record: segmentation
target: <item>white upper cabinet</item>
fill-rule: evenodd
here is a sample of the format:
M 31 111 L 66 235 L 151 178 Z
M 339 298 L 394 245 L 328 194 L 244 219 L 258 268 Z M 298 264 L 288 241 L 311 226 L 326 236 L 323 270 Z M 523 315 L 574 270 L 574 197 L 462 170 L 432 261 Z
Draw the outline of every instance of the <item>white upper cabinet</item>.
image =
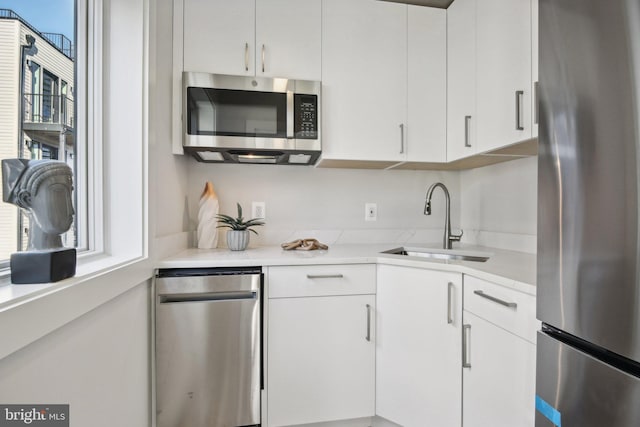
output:
M 321 0 L 256 0 L 256 39 L 255 60 L 257 76 L 280 77 L 307 80 L 321 80 Z
M 447 162 L 499 148 L 529 139 L 533 136 L 532 125 L 532 62 L 537 62 L 537 58 L 532 60 L 532 47 L 535 56 L 537 47 L 532 44 L 532 0 L 455 0 L 447 11 L 448 23 L 448 73 Z
M 291 78 L 309 80 L 320 80 L 321 66 L 321 0 L 184 0 L 184 70 L 224 74 Z
M 254 53 L 255 49 L 255 0 L 184 0 L 184 70 L 222 74 L 245 75 L 254 75 L 255 71 Z
M 397 161 L 404 161 L 406 154 L 407 80 L 407 8 L 405 4 L 368 0 L 324 0 L 322 13 L 323 159 Z
M 531 72 L 532 68 L 531 37 L 531 0 L 477 0 L 477 27 L 476 31 L 477 43 L 477 140 L 481 151 L 487 151 L 531 138 Z
M 447 161 L 452 161 L 475 154 L 480 150 L 476 141 L 476 129 L 477 125 L 476 106 L 476 0 L 455 0 L 447 10 L 448 66 L 447 86 L 448 90 L 447 109 Z
M 447 94 L 446 45 L 447 29 L 446 10 L 440 9 L 408 5 L 408 83 L 407 152 L 406 161 L 446 162 L 446 98 Z

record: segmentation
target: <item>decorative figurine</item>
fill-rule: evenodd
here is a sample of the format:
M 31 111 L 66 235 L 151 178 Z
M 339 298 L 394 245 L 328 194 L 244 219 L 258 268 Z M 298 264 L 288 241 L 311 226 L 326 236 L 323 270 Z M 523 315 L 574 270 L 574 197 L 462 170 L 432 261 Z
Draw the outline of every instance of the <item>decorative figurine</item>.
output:
M 76 248 L 63 248 L 61 234 L 68 231 L 72 225 L 74 212 L 72 201 L 73 175 L 71 168 L 65 162 L 48 160 L 6 159 L 2 163 L 3 201 L 17 206 L 27 213 L 30 225 L 27 251 L 12 254 L 10 259 L 11 281 L 15 284 L 27 284 L 55 282 L 75 275 L 76 263 Z
M 219 210 L 219 202 L 213 186 L 211 182 L 207 181 L 204 189 L 201 195 L 199 203 L 197 234 L 197 247 L 201 249 L 209 249 L 217 247 L 218 239 L 218 231 L 216 225 L 217 217 Z

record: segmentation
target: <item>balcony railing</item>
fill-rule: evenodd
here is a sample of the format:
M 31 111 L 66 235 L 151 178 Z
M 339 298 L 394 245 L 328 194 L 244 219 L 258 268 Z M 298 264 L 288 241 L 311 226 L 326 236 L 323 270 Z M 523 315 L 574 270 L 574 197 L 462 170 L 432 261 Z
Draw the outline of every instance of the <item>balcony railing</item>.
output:
M 64 55 L 73 60 L 74 58 L 74 48 L 71 40 L 62 34 L 56 33 L 47 33 L 43 32 L 41 35 L 56 46 Z
M 70 128 L 74 128 L 74 101 L 66 96 L 60 95 L 25 94 L 24 101 L 25 110 L 23 119 L 25 123 L 38 123 L 59 124 Z
M 10 9 L 0 8 L 0 19 L 14 19 L 19 21 L 26 26 L 32 31 L 38 34 L 50 43 L 54 47 L 70 59 L 74 61 L 74 47 L 70 39 L 62 34 L 54 33 L 42 33 L 19 15 Z

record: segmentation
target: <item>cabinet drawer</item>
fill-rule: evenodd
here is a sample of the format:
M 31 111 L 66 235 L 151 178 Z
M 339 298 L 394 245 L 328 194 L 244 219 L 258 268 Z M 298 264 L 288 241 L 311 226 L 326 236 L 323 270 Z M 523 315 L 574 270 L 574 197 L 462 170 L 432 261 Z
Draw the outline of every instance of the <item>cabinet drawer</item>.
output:
M 372 264 L 352 264 L 346 265 L 293 266 L 289 267 L 269 267 L 268 274 L 267 295 L 271 298 L 318 296 L 368 294 L 375 294 L 376 286 L 376 266 Z
M 535 308 L 536 300 L 534 296 L 530 295 L 470 276 L 464 275 L 464 310 L 472 313 L 535 344 L 538 325 Z

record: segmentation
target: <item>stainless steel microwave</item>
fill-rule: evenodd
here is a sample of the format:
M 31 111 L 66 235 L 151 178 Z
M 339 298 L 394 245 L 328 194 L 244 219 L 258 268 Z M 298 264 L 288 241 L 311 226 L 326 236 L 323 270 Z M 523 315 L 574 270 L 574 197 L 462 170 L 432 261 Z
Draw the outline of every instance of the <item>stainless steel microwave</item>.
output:
M 184 72 L 183 77 L 183 148 L 200 162 L 311 165 L 315 164 L 321 152 L 320 82 L 285 79 L 235 76 L 189 72 Z

